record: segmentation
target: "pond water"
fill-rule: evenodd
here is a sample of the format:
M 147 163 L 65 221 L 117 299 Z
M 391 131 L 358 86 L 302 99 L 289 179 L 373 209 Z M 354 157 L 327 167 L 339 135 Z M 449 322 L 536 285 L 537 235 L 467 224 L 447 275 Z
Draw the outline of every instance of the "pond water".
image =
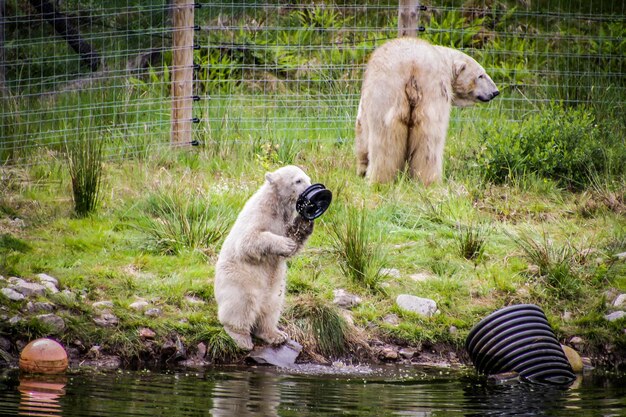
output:
M 602 373 L 586 375 L 569 388 L 562 389 L 517 382 L 496 385 L 470 373 L 428 368 L 389 367 L 377 368 L 358 367 L 326 368 L 310 366 L 288 370 L 267 367 L 253 368 L 211 368 L 200 371 L 150 372 L 146 371 L 82 372 L 49 378 L 20 375 L 15 369 L 0 374 L 0 416 L 34 415 L 39 416 L 243 416 L 471 416 L 626 416 L 626 376 Z

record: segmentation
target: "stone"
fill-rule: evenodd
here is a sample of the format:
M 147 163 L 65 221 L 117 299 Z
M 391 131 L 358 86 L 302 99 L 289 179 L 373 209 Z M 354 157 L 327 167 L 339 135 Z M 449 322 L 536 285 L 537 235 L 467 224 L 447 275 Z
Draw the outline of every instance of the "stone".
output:
M 450 326 L 448 330 L 451 335 L 456 335 L 458 332 L 458 330 L 456 326 Z
M 152 317 L 158 317 L 162 314 L 162 310 L 159 308 L 152 308 L 147 310 L 146 310 L 144 314 L 147 316 Z
M 415 356 L 416 352 L 416 350 L 411 348 L 401 348 L 398 353 L 404 358 L 407 359 L 411 359 Z
M 626 317 L 626 312 L 624 311 L 616 311 L 604 316 L 605 319 L 611 322 L 621 319 L 625 317 Z
M 437 306 L 435 301 L 431 299 L 423 298 L 411 295 L 405 294 L 400 294 L 396 299 L 396 303 L 401 309 L 419 314 L 426 317 L 431 317 L 436 314 L 437 310 Z
M 562 316 L 562 319 L 567 322 L 568 322 L 572 321 L 573 317 L 572 313 L 568 311 L 565 311 Z
M 152 330 L 148 328 L 140 328 L 139 330 L 139 334 L 140 338 L 145 339 L 153 339 L 156 337 L 156 333 Z
M 575 336 L 570 339 L 570 344 L 575 345 L 580 345 L 584 342 L 582 338 L 578 336 Z
M 35 302 L 29 301 L 26 306 L 26 311 L 30 313 L 50 312 L 54 311 L 55 307 L 55 305 L 49 302 Z
M 539 276 L 541 273 L 541 268 L 537 265 L 533 264 L 529 264 L 527 268 L 527 273 L 532 276 Z
M 28 282 L 18 278 L 15 282 L 10 285 L 10 288 L 22 294 L 27 297 L 33 297 L 40 296 L 44 295 L 46 291 L 46 287 L 40 284 Z
M 615 307 L 622 307 L 626 306 L 626 294 L 624 294 L 622 293 L 616 297 L 612 304 Z
M 20 301 L 24 299 L 25 297 L 24 295 L 11 288 L 2 288 L 0 291 L 4 296 L 13 301 Z
M 59 283 L 57 279 L 49 275 L 42 273 L 36 275 L 40 282 L 44 283 L 45 282 L 51 283 L 56 287 L 58 287 Z
M 380 271 L 380 275 L 383 276 L 389 276 L 395 278 L 400 278 L 401 274 L 399 270 L 395 268 L 382 268 Z
M 343 289 L 338 289 L 333 291 L 334 297 L 333 303 L 338 306 L 342 308 L 348 309 L 358 305 L 362 302 L 361 298 L 353 294 L 349 293 Z
M 191 305 L 205 305 L 206 303 L 205 301 L 196 297 L 192 296 L 186 296 L 184 301 Z
M 397 360 L 399 355 L 397 350 L 391 347 L 384 347 L 379 353 L 378 355 L 379 359 L 383 360 L 384 361 L 393 361 Z
M 101 310 L 112 308 L 113 308 L 113 302 L 109 300 L 106 300 L 102 301 L 94 302 L 92 305 L 93 308 Z
M 110 313 L 104 313 L 99 316 L 93 319 L 96 324 L 101 327 L 112 327 L 118 324 L 119 323 L 119 319 L 114 315 Z
M 572 368 L 575 373 L 581 373 L 583 370 L 583 362 L 581 357 L 577 351 L 570 347 L 565 345 L 561 345 L 562 348 Z
M 6 352 L 8 352 L 10 351 L 12 347 L 12 343 L 8 338 L 1 336 L 0 337 L 0 349 Z
M 395 326 L 399 325 L 400 321 L 400 318 L 395 314 L 388 314 L 383 318 L 383 322 L 390 325 Z
M 16 316 L 11 317 L 8 321 L 9 324 L 13 326 L 19 324 L 23 320 L 20 316 L 16 315 Z
M 142 311 L 146 309 L 149 305 L 149 303 L 143 300 L 139 300 L 130 304 L 129 307 L 130 308 L 137 311 Z
M 44 314 L 39 316 L 38 314 L 37 319 L 51 327 L 53 333 L 57 334 L 61 333 L 65 330 L 66 326 L 64 320 L 60 317 L 54 314 Z
M 434 278 L 435 277 L 433 274 L 426 272 L 422 272 L 418 273 L 409 275 L 409 278 L 417 282 L 423 282 Z
M 275 366 L 284 368 L 288 368 L 294 365 L 296 360 L 302 349 L 302 347 L 297 341 L 289 340 L 283 344 L 277 346 L 273 345 L 265 345 L 257 346 L 248 354 L 247 359 L 258 364 L 274 365 Z

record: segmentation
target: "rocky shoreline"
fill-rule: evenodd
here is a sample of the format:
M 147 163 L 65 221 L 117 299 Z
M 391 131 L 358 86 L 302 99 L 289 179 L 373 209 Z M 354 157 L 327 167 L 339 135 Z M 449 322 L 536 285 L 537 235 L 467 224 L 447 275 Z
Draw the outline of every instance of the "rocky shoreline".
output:
M 50 300 L 61 300 L 88 303 L 85 295 L 78 295 L 66 289 L 60 291 L 58 279 L 42 273 L 32 280 L 15 277 L 0 278 L 0 323 L 4 323 L 3 332 L 0 336 L 0 366 L 16 366 L 21 351 L 32 338 L 28 335 L 6 330 L 23 328 L 28 323 L 38 322 L 50 331 L 48 337 L 59 341 L 68 326 L 63 317 L 72 314 Z M 208 345 L 204 342 L 187 344 L 180 335 L 172 333 L 164 337 L 148 327 L 138 327 L 137 334 L 141 348 L 131 356 L 77 339 L 64 343 L 72 368 L 86 367 L 110 370 L 122 368 L 154 368 L 169 367 L 198 368 L 224 363 L 211 361 L 207 356 Z M 472 365 L 467 352 L 449 344 L 423 344 L 419 346 L 408 346 L 402 342 L 366 337 L 362 345 L 341 359 L 342 363 L 357 364 L 393 363 L 398 364 L 454 368 Z M 588 365 L 611 368 L 621 368 L 625 362 L 624 356 L 612 346 L 595 347 L 593 355 L 585 350 L 586 342 L 579 337 L 573 336 L 566 343 L 586 356 L 585 361 Z M 118 326 L 120 319 L 112 313 L 113 302 L 106 300 L 89 303 L 93 313 L 93 325 L 103 329 Z M 439 314 L 434 300 L 403 294 L 396 299 L 399 308 L 425 315 Z M 345 311 L 349 320 L 349 309 L 362 302 L 359 297 L 340 289 L 335 291 L 334 304 Z M 612 312 L 604 316 L 607 321 L 618 320 L 626 316 L 626 294 L 617 294 L 611 297 Z M 127 307 L 134 311 L 153 318 L 158 318 L 162 313 L 160 308 L 145 300 L 138 300 Z M 314 352 L 308 352 L 304 349 L 297 357 L 297 362 L 331 365 L 332 361 Z M 229 364 L 255 363 L 254 356 L 256 350 L 250 355 L 242 353 L 231 358 Z M 204 300 L 190 296 L 185 299 L 186 303 L 198 305 L 206 304 Z M 383 319 L 391 325 L 398 324 L 399 318 L 391 313 Z

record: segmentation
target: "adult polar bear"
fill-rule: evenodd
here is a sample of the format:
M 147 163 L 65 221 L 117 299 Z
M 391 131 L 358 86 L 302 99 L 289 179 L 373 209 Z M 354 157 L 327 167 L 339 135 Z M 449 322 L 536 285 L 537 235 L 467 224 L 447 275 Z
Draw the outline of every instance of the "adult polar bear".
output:
M 451 106 L 465 107 L 478 102 L 488 102 L 499 94 L 497 87 L 481 65 L 464 53 L 453 49 L 432 45 L 425 41 L 414 38 L 399 38 L 388 42 L 375 50 L 366 67 L 355 128 L 356 135 L 355 144 L 357 159 L 357 173 L 368 178 L 371 183 L 384 183 L 392 181 L 408 162 L 410 177 L 418 178 L 426 185 L 441 179 L 444 147 L 449 121 Z

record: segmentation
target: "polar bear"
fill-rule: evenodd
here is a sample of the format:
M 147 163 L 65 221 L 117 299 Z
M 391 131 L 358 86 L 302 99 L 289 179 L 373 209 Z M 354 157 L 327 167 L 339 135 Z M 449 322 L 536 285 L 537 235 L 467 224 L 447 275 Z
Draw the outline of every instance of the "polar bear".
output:
M 301 168 L 289 165 L 266 174 L 264 184 L 245 204 L 223 244 L 216 263 L 214 291 L 218 307 L 218 317 L 225 330 L 243 350 L 253 349 L 252 334 L 270 344 L 278 344 L 286 341 L 287 335 L 277 328 L 285 296 L 287 258 L 292 256 L 303 246 L 313 230 L 313 221 L 307 220 L 296 214 L 295 207 L 298 196 L 311 185 L 310 179 Z
M 408 163 L 409 175 L 413 178 L 417 178 L 426 185 L 441 179 L 444 147 L 449 121 L 451 106 L 465 107 L 478 102 L 488 102 L 500 93 L 495 84 L 480 64 L 466 54 L 453 49 L 432 45 L 425 41 L 414 38 L 399 38 L 388 42 L 375 50 L 370 58 L 365 71 L 355 129 L 355 148 L 357 159 L 357 173 L 368 178 L 371 183 L 385 183 L 391 181 Z

